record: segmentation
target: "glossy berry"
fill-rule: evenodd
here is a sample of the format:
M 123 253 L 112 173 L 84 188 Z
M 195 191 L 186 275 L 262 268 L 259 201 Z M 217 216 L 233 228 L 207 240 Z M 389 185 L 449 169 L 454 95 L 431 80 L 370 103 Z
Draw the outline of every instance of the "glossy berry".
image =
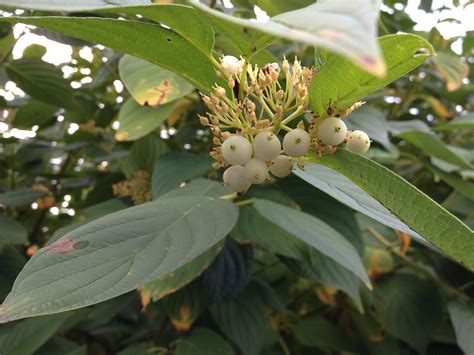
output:
M 252 156 L 252 145 L 245 137 L 234 135 L 227 138 L 222 145 L 222 154 L 224 158 L 229 164 L 234 165 L 244 165 Z
M 264 131 L 257 134 L 254 139 L 253 143 L 253 147 L 254 151 L 256 157 L 265 161 L 270 161 L 276 158 L 280 154 L 281 148 L 281 144 L 277 136 L 271 132 L 267 131 Z
M 310 146 L 311 140 L 309 133 L 302 129 L 297 128 L 287 133 L 284 138 L 283 143 L 283 149 L 289 156 L 294 157 L 300 157 L 306 155 L 307 152 Z
M 346 137 L 347 133 L 347 127 L 343 121 L 339 118 L 335 117 L 331 117 L 324 119 L 318 127 L 317 136 L 323 144 L 328 145 L 336 146 L 342 143 Z
M 354 131 L 349 133 L 347 137 L 346 146 L 349 150 L 355 153 L 362 153 L 360 154 L 367 152 L 370 146 L 370 140 L 368 135 L 364 132 L 360 130 L 356 130 Z
M 255 184 L 262 184 L 268 177 L 268 168 L 265 162 L 259 159 L 252 158 L 245 164 L 244 169 L 244 176 L 250 183 Z
M 247 190 L 250 186 L 250 182 L 244 177 L 244 167 L 239 165 L 235 165 L 230 167 L 226 169 L 223 175 L 223 180 L 225 185 L 229 187 L 233 192 L 243 192 Z
M 228 56 L 224 56 L 221 60 L 221 65 L 224 70 L 230 75 L 235 75 L 240 73 L 242 69 L 242 65 L 239 59 L 233 56 L 227 55 Z
M 275 176 L 280 178 L 285 177 L 290 174 L 293 168 L 293 163 L 290 157 L 289 157 L 285 155 L 278 155 L 272 162 L 270 168 L 270 172 Z

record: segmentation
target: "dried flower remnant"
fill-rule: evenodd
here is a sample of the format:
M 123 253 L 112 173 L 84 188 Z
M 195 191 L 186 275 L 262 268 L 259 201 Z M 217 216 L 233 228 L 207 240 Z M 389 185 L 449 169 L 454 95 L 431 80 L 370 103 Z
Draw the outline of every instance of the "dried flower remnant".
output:
M 134 203 L 136 205 L 148 202 L 152 200 L 151 190 L 150 183 L 150 176 L 148 172 L 139 170 L 133 172 L 133 177 L 131 180 L 127 180 L 117 183 L 112 186 L 114 195 L 121 197 L 130 197 Z

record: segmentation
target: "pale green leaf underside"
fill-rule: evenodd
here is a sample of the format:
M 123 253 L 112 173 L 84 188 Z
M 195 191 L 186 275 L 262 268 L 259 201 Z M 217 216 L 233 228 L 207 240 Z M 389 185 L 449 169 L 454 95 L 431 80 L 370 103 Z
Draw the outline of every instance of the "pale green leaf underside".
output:
M 237 222 L 238 210 L 230 201 L 205 197 L 174 197 L 143 204 L 102 217 L 67 234 L 54 243 L 35 254 L 20 273 L 0 310 L 0 323 L 32 316 L 62 312 L 91 305 L 123 294 L 173 271 L 189 262 L 206 251 L 225 237 Z
M 361 155 L 352 153 L 341 148 L 335 155 L 328 155 L 321 158 L 310 158 L 311 161 L 327 166 L 350 179 L 389 210 L 405 224 L 410 228 L 449 256 L 456 260 L 469 269 L 474 271 L 474 232 L 457 218 L 435 202 L 422 192 L 402 178 L 386 168 L 375 162 L 368 159 Z
M 290 234 L 303 241 L 323 254 L 340 264 L 360 278 L 370 288 L 370 283 L 362 262 L 355 248 L 342 236 L 338 232 L 322 221 L 310 215 L 292 208 L 266 200 L 258 199 L 254 199 L 254 206 L 260 215 Z
M 448 304 L 448 309 L 451 321 L 454 327 L 456 335 L 456 339 L 459 346 L 464 352 L 466 354 L 474 354 L 474 339 L 472 335 L 474 334 L 474 307 L 472 304 L 464 303 L 460 301 L 453 301 Z
M 190 2 L 198 8 L 224 20 L 249 28 L 255 29 L 275 36 L 316 46 L 324 47 L 341 54 L 356 62 L 361 67 L 377 75 L 383 74 L 385 68 L 376 39 L 377 35 L 377 24 L 380 2 L 376 0 L 320 0 L 316 3 L 300 9 L 280 14 L 272 18 L 267 22 L 260 22 L 234 17 L 212 9 L 196 0 Z

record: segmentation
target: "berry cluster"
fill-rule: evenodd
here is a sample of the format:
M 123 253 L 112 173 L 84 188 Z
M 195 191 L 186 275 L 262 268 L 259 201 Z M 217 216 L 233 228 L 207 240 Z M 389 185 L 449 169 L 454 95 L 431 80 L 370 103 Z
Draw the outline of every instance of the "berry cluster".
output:
M 224 56 L 217 66 L 217 74 L 228 82 L 228 90 L 216 85 L 212 88 L 212 96 L 202 95 L 202 99 L 209 109 L 207 116 L 200 116 L 201 125 L 208 126 L 213 134 L 214 147 L 210 154 L 217 162 L 212 165 L 215 169 L 226 168 L 223 177 L 224 183 L 235 192 L 244 192 L 253 184 L 261 184 L 271 177 L 281 178 L 290 174 L 296 162 L 300 168 L 304 168 L 304 158 L 311 146 L 319 156 L 326 151 L 333 153 L 337 145 L 345 142 L 348 149 L 360 153 L 366 152 L 371 142 L 363 131 L 348 132 L 347 127 L 341 119 L 334 116 L 322 119 L 308 111 L 309 101 L 308 86 L 316 70 L 304 67 L 296 58 L 292 65 L 285 59 L 281 66 L 277 63 L 267 64 L 262 68 L 231 56 Z M 306 114 L 311 118 L 311 123 L 307 128 L 304 120 L 300 120 L 295 129 L 287 125 Z M 286 131 L 281 142 L 279 136 L 280 131 Z M 285 77 L 284 85 L 278 80 Z M 356 107 L 346 110 L 346 115 Z

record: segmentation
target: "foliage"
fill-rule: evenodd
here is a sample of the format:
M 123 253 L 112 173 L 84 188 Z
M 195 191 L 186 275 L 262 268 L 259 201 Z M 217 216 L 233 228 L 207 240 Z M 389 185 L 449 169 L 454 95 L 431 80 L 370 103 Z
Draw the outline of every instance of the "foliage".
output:
M 381 13 L 379 0 L 297 0 L 233 0 L 232 10 L 215 1 L 77 0 L 73 2 L 53 0 L 30 1 L 0 0 L 3 9 L 0 25 L 0 273 L 0 354 L 400 354 L 469 354 L 473 353 L 474 297 L 474 139 L 473 76 L 469 66 L 474 60 L 472 37 L 445 40 L 434 27 L 429 33 L 413 31 L 414 24 L 403 8 L 407 2 L 385 0 Z M 236 190 L 233 180 L 242 176 L 222 175 L 229 152 L 222 152 L 228 129 L 238 128 L 248 149 L 248 157 L 273 153 L 255 143 L 258 132 L 272 128 L 271 138 L 283 141 L 286 162 L 296 161 L 292 173 L 272 174 L 262 185 L 259 178 Z M 372 139 L 365 154 L 323 143 L 318 128 L 327 117 L 341 117 L 350 131 L 364 130 Z M 71 61 L 56 66 L 44 60 L 48 49 L 33 43 L 19 57 L 14 50 L 32 32 L 72 47 Z M 298 132 L 300 139 L 312 137 L 310 153 L 290 155 L 281 131 Z M 254 4 L 271 16 L 267 22 L 254 21 Z M 287 104 L 288 112 L 279 115 L 278 100 Z

